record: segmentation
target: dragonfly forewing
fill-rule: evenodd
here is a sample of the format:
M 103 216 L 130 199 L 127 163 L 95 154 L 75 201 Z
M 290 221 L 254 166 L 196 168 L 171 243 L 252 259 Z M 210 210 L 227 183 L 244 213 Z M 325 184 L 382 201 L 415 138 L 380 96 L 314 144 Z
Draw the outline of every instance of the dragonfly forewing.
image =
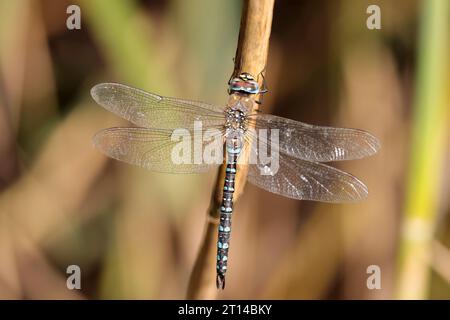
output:
M 372 135 L 362 130 L 346 128 L 339 128 L 309 125 L 304 123 L 272 115 L 264 114 L 258 114 L 251 117 L 250 121 L 254 124 L 257 131 L 261 129 L 267 129 L 269 141 L 273 130 L 278 130 L 278 147 L 280 152 L 288 154 L 292 157 L 315 162 L 326 162 L 358 159 L 373 155 L 379 150 L 380 146 L 379 141 Z
M 133 123 L 138 126 L 147 128 L 170 129 L 184 128 L 189 129 L 193 128 L 195 122 L 201 122 L 204 128 L 209 128 L 223 126 L 224 120 L 224 107 L 195 101 L 166 97 L 150 93 L 124 85 L 115 83 L 104 83 L 94 86 L 91 90 L 91 94 L 95 101 L 106 109 Z

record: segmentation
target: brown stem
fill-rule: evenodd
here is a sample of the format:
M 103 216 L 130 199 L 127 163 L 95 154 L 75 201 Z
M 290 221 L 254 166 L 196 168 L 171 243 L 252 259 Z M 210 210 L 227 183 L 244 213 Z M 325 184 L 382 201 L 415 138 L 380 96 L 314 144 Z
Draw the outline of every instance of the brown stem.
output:
M 266 66 L 273 12 L 274 0 L 246 0 L 243 7 L 239 37 L 235 60 L 234 75 L 238 75 L 243 72 L 249 73 L 255 77 L 262 87 L 263 79 L 261 75 Z M 219 208 L 222 196 L 222 190 L 225 173 L 225 167 L 223 164 L 219 170 L 216 182 L 216 187 L 212 197 L 207 216 L 206 229 L 202 244 L 195 263 L 190 279 L 187 294 L 187 299 L 215 299 L 217 292 L 215 281 L 215 259 L 217 232 L 217 228 L 219 217 Z M 234 196 L 234 201 L 237 201 L 245 185 L 247 172 L 244 167 L 237 171 L 236 180 L 236 190 Z

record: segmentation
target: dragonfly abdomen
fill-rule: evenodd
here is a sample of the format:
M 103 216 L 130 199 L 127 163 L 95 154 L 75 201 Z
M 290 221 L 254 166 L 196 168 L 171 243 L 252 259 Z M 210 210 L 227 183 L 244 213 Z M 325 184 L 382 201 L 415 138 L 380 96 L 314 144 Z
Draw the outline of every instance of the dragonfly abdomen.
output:
M 225 284 L 225 275 L 227 270 L 229 245 L 230 241 L 231 227 L 231 221 L 233 209 L 233 196 L 235 188 L 235 179 L 237 167 L 237 159 L 240 153 L 240 147 L 234 146 L 232 147 L 227 147 L 227 160 L 226 171 L 223 190 L 223 196 L 220 211 L 220 216 L 217 247 L 217 262 L 216 266 L 217 270 L 217 275 L 216 282 L 217 288 L 224 288 Z

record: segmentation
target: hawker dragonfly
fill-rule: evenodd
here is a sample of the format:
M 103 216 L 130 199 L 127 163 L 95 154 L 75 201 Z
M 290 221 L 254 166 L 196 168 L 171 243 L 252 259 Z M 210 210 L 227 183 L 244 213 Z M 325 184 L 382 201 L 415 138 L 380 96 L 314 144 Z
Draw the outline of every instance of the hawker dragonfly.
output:
M 379 148 L 379 142 L 374 136 L 362 130 L 311 125 L 277 116 L 255 112 L 256 97 L 264 92 L 256 80 L 249 73 L 243 73 L 229 80 L 229 102 L 224 106 L 157 95 L 117 83 L 101 83 L 92 88 L 91 95 L 99 105 L 133 123 L 136 127 L 120 127 L 104 129 L 93 137 L 94 145 L 109 157 L 155 171 L 171 173 L 193 173 L 204 172 L 224 162 L 226 171 L 223 186 L 223 196 L 220 205 L 217 247 L 216 282 L 218 288 L 224 288 L 227 268 L 236 173 L 245 167 L 248 181 L 257 186 L 270 192 L 294 199 L 330 202 L 354 202 L 365 198 L 368 194 L 368 188 L 354 176 L 322 163 L 332 161 L 358 159 L 375 154 Z M 213 161 L 204 158 L 206 149 L 212 150 L 211 145 L 215 141 L 224 152 L 215 156 Z M 270 161 L 261 161 L 262 149 L 271 149 Z M 264 132 L 268 138 L 264 139 L 257 132 Z M 180 142 L 185 148 L 180 149 Z M 181 154 L 181 160 L 176 158 Z

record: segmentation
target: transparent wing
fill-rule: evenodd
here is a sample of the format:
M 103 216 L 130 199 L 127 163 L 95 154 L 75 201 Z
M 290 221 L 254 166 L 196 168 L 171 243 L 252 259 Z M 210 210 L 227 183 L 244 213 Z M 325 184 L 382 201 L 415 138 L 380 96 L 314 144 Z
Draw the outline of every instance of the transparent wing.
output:
M 103 83 L 95 86 L 91 89 L 91 94 L 94 100 L 100 105 L 106 109 L 135 124 L 140 127 L 168 129 L 185 128 L 189 129 L 193 128 L 194 121 L 201 121 L 204 128 L 213 127 L 223 124 L 225 120 L 224 113 L 224 107 L 200 102 L 165 97 L 150 93 L 124 85 L 115 83 Z
M 270 192 L 278 194 L 287 197 L 300 200 L 310 200 L 328 202 L 353 202 L 361 200 L 367 197 L 368 193 L 367 187 L 358 179 L 350 174 L 329 166 L 320 163 L 308 161 L 292 157 L 286 154 L 278 153 L 278 160 L 276 155 L 268 153 L 270 160 L 262 160 L 260 152 L 260 144 L 253 143 L 246 145 L 246 148 L 251 148 L 251 154 L 248 162 L 240 165 L 248 167 L 248 181 L 257 186 Z
M 279 129 L 279 140 L 278 147 L 281 152 L 296 158 L 310 161 L 323 162 L 358 159 L 375 154 L 380 149 L 379 140 L 367 132 L 361 130 L 345 128 L 339 128 L 316 126 L 268 114 L 257 114 L 250 116 L 250 121 L 255 125 L 256 129 L 268 129 L 267 133 L 269 144 L 271 139 L 271 133 L 275 134 L 274 129 Z
M 220 165 L 223 160 L 222 152 L 223 144 L 222 132 L 218 129 L 216 133 L 209 133 L 207 138 L 200 140 L 201 145 L 195 145 L 199 140 L 196 141 L 194 132 L 186 130 L 177 131 L 175 139 L 171 130 L 166 130 L 142 128 L 109 128 L 98 132 L 93 139 L 94 145 L 105 154 L 109 157 L 155 171 L 169 173 L 195 173 L 204 172 L 210 169 L 211 167 Z M 210 151 L 215 147 L 220 154 L 215 154 L 216 158 L 204 157 L 204 150 Z

